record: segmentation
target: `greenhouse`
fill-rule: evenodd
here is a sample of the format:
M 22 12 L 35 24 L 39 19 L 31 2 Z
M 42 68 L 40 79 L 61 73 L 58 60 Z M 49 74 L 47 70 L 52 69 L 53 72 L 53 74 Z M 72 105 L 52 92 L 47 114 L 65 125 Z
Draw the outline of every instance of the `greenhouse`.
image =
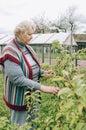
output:
M 31 41 L 30 40 L 30 44 L 33 48 L 37 54 L 40 62 L 42 62 L 40 63 L 48 62 L 50 65 L 52 61 L 51 60 L 51 56 L 52 58 L 51 53 L 52 49 L 51 48 L 53 42 L 55 41 L 59 41 L 60 45 L 61 43 L 64 48 L 65 46 L 65 49 L 70 49 L 71 44 L 72 46 L 74 51 L 75 51 L 77 44 L 74 39 L 72 34 L 72 38 L 71 36 L 69 33 L 65 33 L 61 32 L 59 33 L 54 33 L 38 34 L 33 34 L 33 37 Z M 14 37 L 13 34 L 3 34 L 1 35 L 0 36 L 0 52 L 1 52 L 5 45 L 10 42 L 13 38 Z M 47 56 L 47 61 L 46 60 L 46 54 Z M 71 40 L 72 39 L 72 42 Z

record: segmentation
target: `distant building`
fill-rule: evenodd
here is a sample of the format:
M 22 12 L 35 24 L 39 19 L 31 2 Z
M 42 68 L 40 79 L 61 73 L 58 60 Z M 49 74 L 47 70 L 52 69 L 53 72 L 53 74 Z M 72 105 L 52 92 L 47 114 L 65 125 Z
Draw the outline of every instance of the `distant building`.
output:
M 76 44 L 77 42 L 78 49 L 81 49 L 86 48 L 86 33 L 84 34 L 73 34 L 73 36 L 75 40 Z

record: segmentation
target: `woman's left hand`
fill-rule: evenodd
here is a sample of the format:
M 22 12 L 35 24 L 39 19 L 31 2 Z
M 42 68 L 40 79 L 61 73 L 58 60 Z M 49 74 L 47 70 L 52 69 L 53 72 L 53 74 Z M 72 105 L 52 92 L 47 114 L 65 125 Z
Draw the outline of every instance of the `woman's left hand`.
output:
M 43 73 L 47 76 L 51 76 L 55 73 L 51 70 L 47 71 L 46 71 Z

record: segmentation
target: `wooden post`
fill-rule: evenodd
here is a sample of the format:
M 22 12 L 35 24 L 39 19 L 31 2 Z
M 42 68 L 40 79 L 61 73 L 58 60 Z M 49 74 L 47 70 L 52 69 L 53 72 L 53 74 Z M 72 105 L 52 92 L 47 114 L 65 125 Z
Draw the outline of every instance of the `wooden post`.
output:
M 44 45 L 42 45 L 42 63 L 44 63 Z
M 51 44 L 49 47 L 49 62 L 51 66 Z

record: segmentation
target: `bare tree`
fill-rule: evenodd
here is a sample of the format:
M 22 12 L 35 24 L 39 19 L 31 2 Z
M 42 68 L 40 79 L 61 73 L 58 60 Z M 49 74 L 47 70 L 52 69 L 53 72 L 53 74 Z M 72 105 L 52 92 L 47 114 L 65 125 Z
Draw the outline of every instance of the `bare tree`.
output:
M 40 16 L 36 17 L 32 19 L 36 25 L 36 33 L 44 33 L 48 32 L 49 28 L 47 23 L 47 19 L 45 17 L 45 12 Z
M 68 30 L 73 32 L 77 30 L 78 26 L 77 24 L 79 15 L 76 14 L 77 9 L 76 11 L 77 8 L 73 6 L 71 7 L 69 7 L 66 12 L 67 12 L 67 20 L 68 26 Z
M 52 22 L 51 26 L 56 27 L 60 30 L 64 32 L 70 32 L 72 28 L 72 32 L 76 31 L 78 27 L 77 22 L 79 19 L 78 20 L 79 15 L 76 14 L 76 10 L 77 8 L 73 6 L 71 7 L 70 7 L 63 13 L 65 14 L 61 14 L 57 19 L 58 20 L 56 20 L 53 22 Z

